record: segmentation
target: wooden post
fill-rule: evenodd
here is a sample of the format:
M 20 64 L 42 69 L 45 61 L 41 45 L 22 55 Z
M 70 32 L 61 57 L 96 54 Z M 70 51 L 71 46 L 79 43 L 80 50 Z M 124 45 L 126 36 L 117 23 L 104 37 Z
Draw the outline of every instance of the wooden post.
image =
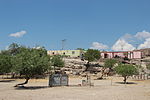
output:
M 111 85 L 112 87 L 112 82 L 113 80 L 111 76 L 111 78 Z

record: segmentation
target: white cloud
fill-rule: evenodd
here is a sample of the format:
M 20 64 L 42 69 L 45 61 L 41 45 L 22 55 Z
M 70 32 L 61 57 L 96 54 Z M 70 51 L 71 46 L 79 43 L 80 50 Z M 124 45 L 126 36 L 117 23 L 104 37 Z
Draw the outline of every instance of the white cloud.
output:
M 133 42 L 138 42 L 143 41 L 148 38 L 150 38 L 150 32 L 148 32 L 144 30 L 142 32 L 138 32 L 134 35 L 132 35 L 128 33 L 121 37 L 122 38 L 119 38 L 132 43 Z
M 8 36 L 13 37 L 17 37 L 17 38 L 21 37 L 27 33 L 27 32 L 23 30 L 23 31 L 18 32 L 14 33 L 12 33 Z
M 133 37 L 131 34 L 127 33 L 125 35 L 120 38 L 121 39 L 125 40 L 126 41 L 130 41 L 134 38 Z
M 149 48 L 150 48 L 150 32 L 143 30 L 145 31 L 138 32 L 135 34 L 131 34 L 127 33 L 118 39 L 114 45 L 112 46 L 111 50 L 118 51 L 130 51 L 135 49 L 135 47 L 138 47 L 138 49 Z M 103 49 L 101 50 L 109 49 L 109 48 L 108 46 L 101 43 L 95 42 L 93 42 L 92 45 L 92 47 L 90 48 L 95 49 Z
M 149 38 L 145 40 L 144 43 L 139 45 L 138 48 L 138 49 L 149 48 L 150 48 L 150 38 Z
M 108 46 L 98 42 L 93 42 L 92 45 L 91 49 L 96 49 L 103 50 L 108 49 Z
M 138 49 L 146 48 L 150 48 L 149 44 L 150 46 L 150 32 L 148 32 L 144 30 L 145 31 L 139 32 L 138 31 L 135 35 L 129 34 L 128 33 L 123 36 L 119 39 L 118 40 L 114 45 L 113 44 L 112 50 L 117 51 L 124 51 L 133 50 L 136 48 L 133 46 L 138 46 Z
M 136 33 L 135 38 L 142 40 L 142 39 L 146 40 L 144 39 L 150 38 L 150 32 L 144 31 L 140 32 L 137 32 L 137 35 Z
M 39 46 L 35 46 L 37 47 L 33 47 L 33 49 L 41 49 L 43 47 Z
M 115 44 L 112 46 L 112 50 L 117 51 L 130 51 L 135 49 L 135 47 L 131 44 L 130 44 L 123 39 L 118 39 L 120 40 L 117 40 Z

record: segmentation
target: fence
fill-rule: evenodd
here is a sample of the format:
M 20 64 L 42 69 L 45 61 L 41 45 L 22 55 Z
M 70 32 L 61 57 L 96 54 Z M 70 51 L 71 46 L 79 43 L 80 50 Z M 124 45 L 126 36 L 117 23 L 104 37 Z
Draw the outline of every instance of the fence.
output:
M 146 80 L 150 79 L 150 76 L 147 74 L 141 74 L 139 75 L 134 75 L 130 78 L 134 79 L 141 80 Z
M 68 86 L 68 75 L 64 74 L 52 74 L 54 75 L 50 75 L 49 78 L 49 86 L 52 86 L 50 87 L 55 86 Z

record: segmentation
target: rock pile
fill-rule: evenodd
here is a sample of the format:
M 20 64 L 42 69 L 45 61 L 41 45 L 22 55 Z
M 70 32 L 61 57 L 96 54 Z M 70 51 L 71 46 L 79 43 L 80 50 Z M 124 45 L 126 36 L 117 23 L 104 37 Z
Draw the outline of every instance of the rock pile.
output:
M 64 58 L 65 63 L 65 67 L 61 68 L 61 71 L 65 71 L 67 74 L 72 75 L 79 75 L 84 76 L 88 73 L 86 71 L 85 73 L 87 61 L 82 61 L 81 59 L 69 58 Z M 90 68 L 88 69 L 94 72 L 100 72 L 101 71 L 101 67 L 98 67 L 99 63 L 98 65 L 97 62 L 93 62 L 90 64 L 92 64 Z
M 65 63 L 65 67 L 61 68 L 61 70 L 66 72 L 68 74 L 78 75 L 83 72 L 86 68 L 85 63 L 86 65 L 86 61 L 82 61 L 81 59 L 67 58 L 64 58 Z

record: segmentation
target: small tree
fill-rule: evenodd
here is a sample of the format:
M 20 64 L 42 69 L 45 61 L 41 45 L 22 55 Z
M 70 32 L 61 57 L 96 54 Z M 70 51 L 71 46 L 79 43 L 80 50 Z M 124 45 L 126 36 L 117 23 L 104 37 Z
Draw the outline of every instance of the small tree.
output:
M 112 69 L 117 62 L 115 59 L 107 59 L 106 61 L 105 59 L 104 65 L 102 69 L 102 73 L 101 77 L 97 78 L 99 79 L 103 79 L 104 74 L 106 69 L 109 68 L 106 74 L 108 75 L 110 73 L 110 69 L 111 71 Z
M 150 63 L 148 63 L 147 62 L 146 67 L 148 71 L 147 71 L 150 76 Z
M 64 67 L 64 62 L 62 58 L 63 57 L 59 55 L 55 55 L 51 57 L 51 64 L 54 68 L 54 73 L 55 71 L 55 67 Z
M 109 68 L 112 69 L 117 62 L 115 59 L 109 59 L 105 60 L 104 66 L 105 68 Z
M 126 79 L 127 81 L 128 77 L 138 73 L 137 69 L 134 65 L 128 64 L 121 64 L 116 67 L 115 68 L 116 73 L 123 76 L 121 77 L 124 77 L 124 80 L 123 80 L 126 85 Z
M 30 78 L 36 77 L 38 75 L 42 75 L 49 69 L 50 65 L 50 59 L 48 55 L 47 54 L 46 50 L 42 48 L 41 49 L 37 49 L 27 48 L 24 47 L 23 49 L 22 47 L 20 53 L 19 53 L 15 56 L 14 57 L 15 60 L 13 60 L 14 67 L 15 65 L 14 70 L 15 72 L 21 74 L 19 75 L 23 75 L 26 80 L 24 83 L 18 84 L 17 83 L 16 88 L 17 86 L 27 84 Z M 16 64 L 14 61 L 18 62 Z
M 83 50 L 84 52 L 84 49 L 82 48 L 78 48 L 75 50 Z
M 148 63 L 147 65 L 146 63 L 146 67 L 149 71 L 150 69 L 150 63 Z
M 100 51 L 92 49 L 88 49 L 86 53 L 84 55 L 84 59 L 88 61 L 86 66 L 86 70 L 84 71 L 88 71 L 87 70 L 90 66 L 90 64 L 89 63 L 93 61 L 96 61 L 100 59 Z

